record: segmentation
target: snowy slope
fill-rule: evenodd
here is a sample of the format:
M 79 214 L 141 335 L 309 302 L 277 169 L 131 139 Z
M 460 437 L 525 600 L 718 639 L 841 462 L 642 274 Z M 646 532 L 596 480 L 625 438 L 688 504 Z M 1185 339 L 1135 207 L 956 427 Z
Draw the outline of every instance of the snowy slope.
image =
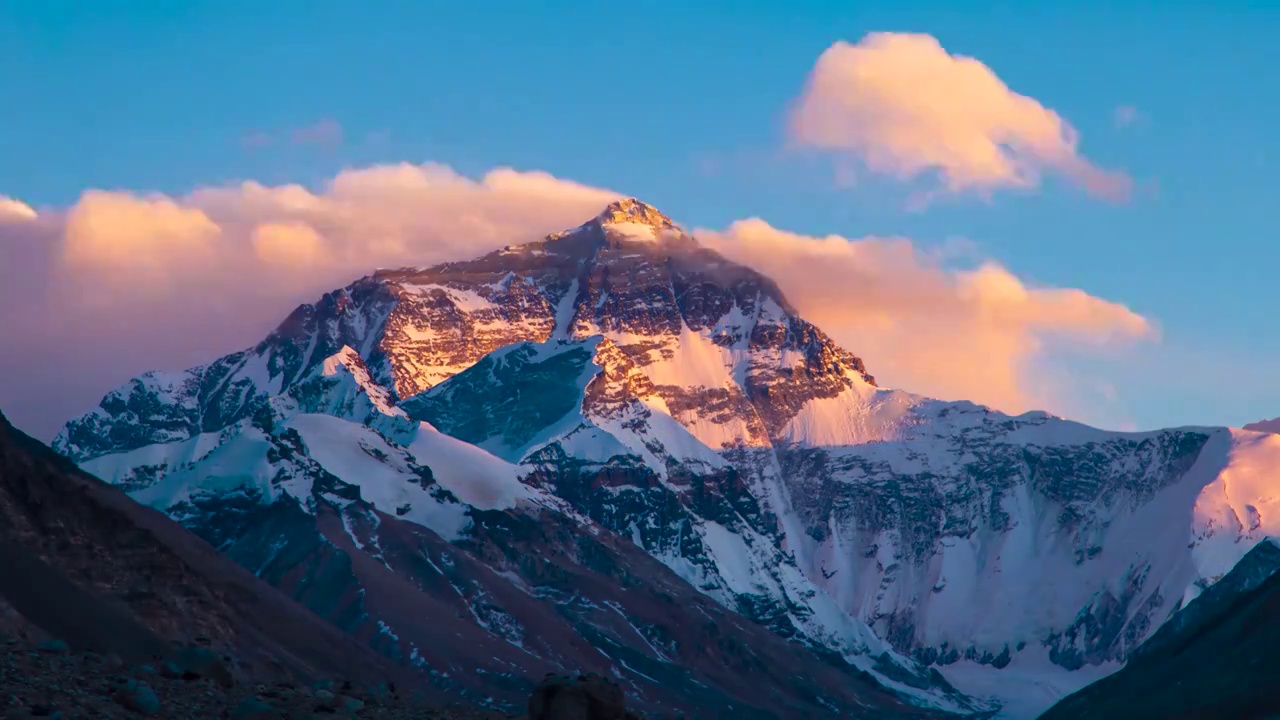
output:
M 942 402 L 878 386 L 860 359 L 799 316 L 770 280 L 705 249 L 649 205 L 624 200 L 580 227 L 466 262 L 382 271 L 298 309 L 263 344 L 185 373 L 146 375 L 106 397 L 99 409 L 68 424 L 57 445 L 88 468 L 157 503 L 239 492 L 304 497 L 325 474 L 351 484 L 384 513 L 410 504 L 414 521 L 451 538 L 467 536 L 456 503 L 474 510 L 553 508 L 587 527 L 603 527 L 632 542 L 716 602 L 787 638 L 834 653 L 926 706 L 977 709 L 989 700 L 1022 718 L 1117 667 L 1178 608 L 1230 570 L 1263 535 L 1277 532 L 1277 436 L 1215 428 L 1183 428 L 1147 433 L 1108 433 L 1037 412 L 1010 417 L 967 402 Z M 311 447 L 304 469 L 280 470 L 266 438 L 254 434 L 265 415 Z M 408 490 L 417 468 L 431 468 L 434 491 Z M 971 703 L 952 690 L 942 676 L 979 699 Z

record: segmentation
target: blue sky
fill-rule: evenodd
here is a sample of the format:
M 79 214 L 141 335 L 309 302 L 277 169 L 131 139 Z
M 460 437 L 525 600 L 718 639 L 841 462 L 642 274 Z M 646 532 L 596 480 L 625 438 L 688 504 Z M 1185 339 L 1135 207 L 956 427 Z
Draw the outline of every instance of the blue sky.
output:
M 1189 423 L 1238 424 L 1280 414 L 1280 386 L 1270 378 L 1280 334 L 1271 330 L 1272 278 L 1280 259 L 1276 230 L 1280 145 L 1275 128 L 1280 67 L 1280 4 L 1130 3 L 1120 10 L 1089 2 L 1043 3 L 1019 13 L 979 3 L 872 2 L 555 2 L 538 9 L 524 3 L 186 2 L 19 0 L 0 6 L 0 76 L 7 108 L 0 116 L 0 192 L 36 206 L 70 205 L 86 187 L 181 193 L 197 186 L 250 178 L 269 183 L 321 181 L 345 167 L 392 161 L 439 161 L 472 175 L 507 164 L 641 196 L 688 225 L 722 227 L 735 219 L 760 215 L 776 227 L 809 234 L 906 235 L 926 245 L 965 237 L 1029 282 L 1078 288 L 1128 306 L 1160 323 L 1162 340 L 1119 359 L 1096 360 L 1097 370 L 1117 385 L 1125 418 L 1140 427 Z M 919 213 L 905 211 L 902 185 L 874 178 L 839 188 L 826 159 L 782 152 L 784 119 L 816 59 L 832 42 L 879 30 L 930 33 L 952 53 L 978 57 L 1012 88 L 1057 111 L 1081 132 L 1081 152 L 1101 166 L 1125 168 L 1140 188 L 1126 205 L 1103 204 L 1050 177 L 1037 192 L 1001 191 L 990 204 L 970 198 L 947 199 Z M 286 133 L 322 119 L 340 122 L 345 140 L 335 147 L 245 147 L 250 132 Z M 1138 108 L 1139 121 L 1118 129 L 1113 112 L 1120 105 Z

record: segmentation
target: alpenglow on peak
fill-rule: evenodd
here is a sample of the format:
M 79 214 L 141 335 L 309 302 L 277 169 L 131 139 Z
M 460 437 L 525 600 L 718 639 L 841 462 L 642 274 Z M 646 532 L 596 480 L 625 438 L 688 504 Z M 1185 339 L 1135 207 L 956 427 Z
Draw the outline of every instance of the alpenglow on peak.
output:
M 652 206 L 632 197 L 615 201 L 606 206 L 603 211 L 594 219 L 601 225 L 630 224 L 640 224 L 659 229 L 672 229 L 677 228 L 671 219 Z

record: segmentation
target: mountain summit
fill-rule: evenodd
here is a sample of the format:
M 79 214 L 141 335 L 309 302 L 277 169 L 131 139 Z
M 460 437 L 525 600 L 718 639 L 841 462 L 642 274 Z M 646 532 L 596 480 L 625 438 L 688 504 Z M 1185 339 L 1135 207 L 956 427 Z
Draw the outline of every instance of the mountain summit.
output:
M 944 402 L 878 386 L 860 358 L 803 318 L 770 279 L 704 248 L 649 205 L 628 198 L 576 228 L 463 262 L 374 273 L 297 309 L 263 342 L 196 369 L 141 375 L 65 427 L 55 444 L 82 465 L 201 534 L 262 576 L 309 594 L 339 623 L 439 674 L 475 670 L 525 676 L 570 658 L 590 657 L 653 706 L 726 707 L 762 702 L 786 716 L 842 716 L 836 708 L 875 707 L 892 717 L 903 699 L 932 714 L 983 712 L 1001 704 L 1010 718 L 1028 717 L 1126 659 L 1157 628 L 1280 525 L 1266 470 L 1280 465 L 1280 436 L 1206 428 L 1111 434 L 1035 412 L 1012 417 L 966 402 Z M 438 588 L 441 616 L 471 618 L 464 652 L 424 626 L 396 593 Z M 789 662 L 839 684 L 853 671 L 876 681 L 797 694 Z M 709 623 L 732 640 L 685 634 Z M 570 644 L 548 639 L 549 616 Z
M 633 197 L 612 202 L 595 218 L 595 222 L 602 225 L 608 225 L 622 223 L 637 223 L 660 229 L 676 229 L 675 224 L 665 215 L 652 206 Z

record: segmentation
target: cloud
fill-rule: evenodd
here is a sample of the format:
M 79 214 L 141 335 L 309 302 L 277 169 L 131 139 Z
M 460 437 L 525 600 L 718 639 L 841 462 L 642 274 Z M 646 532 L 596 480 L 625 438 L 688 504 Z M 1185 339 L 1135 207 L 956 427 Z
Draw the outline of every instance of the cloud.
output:
M 23 223 L 36 220 L 38 215 L 34 209 L 22 202 L 0 194 L 0 223 Z
M 287 268 L 312 267 L 323 264 L 327 257 L 327 251 L 324 240 L 314 228 L 302 222 L 282 222 L 280 223 L 266 223 L 256 226 L 251 235 L 251 242 L 255 255 L 266 264 Z
M 863 358 L 882 384 L 945 399 L 969 399 L 1015 413 L 1044 407 L 1059 412 L 1072 405 L 1073 387 L 1050 382 L 1037 364 L 1045 348 L 1066 346 L 1088 351 L 1155 337 L 1153 323 L 1123 306 L 1090 295 L 1080 290 L 1030 287 L 1002 266 L 989 260 L 971 269 L 949 269 L 944 260 L 954 251 L 930 252 L 903 238 L 869 238 L 853 240 L 838 236 L 810 237 L 777 230 L 761 219 L 738 221 L 722 232 L 699 231 L 703 242 L 731 258 L 771 275 L 802 314 Z
M 322 119 L 310 125 L 296 129 L 291 132 L 291 141 L 297 145 L 305 145 L 310 144 L 331 147 L 341 144 L 343 137 L 343 127 L 334 119 Z
M 256 129 L 245 133 L 241 140 L 243 146 L 251 150 L 263 148 L 274 145 L 280 141 L 299 146 L 309 145 L 332 148 L 342 144 L 344 140 L 344 129 L 337 120 L 325 118 L 308 125 L 274 133 Z
M 36 219 L 0 225 L 0 325 L 14 341 L 0 344 L 0 406 L 23 426 L 48 437 L 69 417 L 95 405 L 104 392 L 144 370 L 187 368 L 259 341 L 297 305 L 381 267 L 424 265 L 473 257 L 504 246 L 533 240 L 590 218 L 619 194 L 539 173 L 500 168 L 473 180 L 443 165 L 382 165 L 346 170 L 318 188 L 250 183 L 200 188 L 180 197 L 89 190 L 69 209 L 43 209 Z M 888 384 L 947 398 L 971 398 L 1014 411 L 1053 400 L 1034 360 L 1057 337 L 1089 353 L 1154 333 L 1148 321 L 1122 307 L 1077 290 L 1032 288 L 994 262 L 963 271 L 947 270 L 947 263 L 976 254 L 973 244 L 958 239 L 940 250 L 922 249 L 904 239 L 809 238 L 780 231 L 759 220 L 745 220 L 719 233 L 702 233 L 705 243 L 774 277 L 803 312 L 868 361 L 873 372 Z
M 1113 121 L 1116 128 L 1122 129 L 1136 124 L 1146 118 L 1134 105 L 1119 105 L 1113 111 Z
M 246 148 L 255 149 L 265 147 L 271 145 L 274 140 L 270 134 L 261 130 L 253 130 L 246 133 L 242 138 L 241 142 Z
M 141 197 L 115 192 L 90 191 L 85 193 L 66 216 L 62 254 L 67 265 L 110 274 L 111 280 L 162 280 L 174 264 L 200 265 L 213 250 L 212 244 L 222 230 L 200 209 L 182 205 L 162 195 Z
M 870 33 L 856 44 L 836 42 L 820 56 L 791 115 L 788 133 L 795 144 L 850 155 L 871 171 L 906 181 L 927 173 L 936 173 L 942 185 L 936 192 L 989 194 L 1001 188 L 1038 188 L 1044 173 L 1058 174 L 1083 188 L 1091 195 L 1113 201 L 1127 200 L 1133 182 L 1122 172 L 1101 169 L 1078 154 L 1079 133 L 1059 115 L 1032 98 L 1012 91 L 993 71 L 977 59 L 948 53 L 935 38 L 924 34 Z
M 1248 423 L 1243 425 L 1242 429 L 1275 434 L 1280 434 L 1280 417 L 1271 419 Z
M 21 425 L 48 438 L 68 418 L 95 405 L 106 391 L 144 370 L 185 368 L 257 342 L 296 306 L 381 267 L 424 265 L 475 256 L 509 244 L 526 242 L 586 220 L 619 195 L 540 173 L 500 168 L 473 180 L 439 164 L 398 164 L 347 170 L 317 189 L 294 185 L 268 186 L 256 183 L 200 188 L 184 196 L 140 195 L 124 192 L 88 191 L 70 208 L 48 210 L 33 218 L 18 201 L 10 201 L 2 218 L 21 217 L 23 222 L 0 222 L 0 325 L 12 341 L 0 344 L 0 407 Z

